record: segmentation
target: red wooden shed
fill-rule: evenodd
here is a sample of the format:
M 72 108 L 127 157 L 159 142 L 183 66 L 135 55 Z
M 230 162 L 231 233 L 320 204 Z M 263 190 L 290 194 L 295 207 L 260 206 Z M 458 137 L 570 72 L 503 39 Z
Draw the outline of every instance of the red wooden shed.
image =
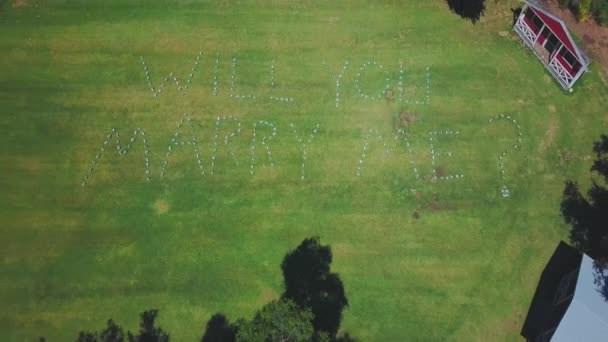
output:
M 514 30 L 541 61 L 552 75 L 565 90 L 572 91 L 572 85 L 580 78 L 584 71 L 588 71 L 589 59 L 576 44 L 563 21 L 541 6 L 538 1 L 524 0 L 524 6 L 514 26 Z

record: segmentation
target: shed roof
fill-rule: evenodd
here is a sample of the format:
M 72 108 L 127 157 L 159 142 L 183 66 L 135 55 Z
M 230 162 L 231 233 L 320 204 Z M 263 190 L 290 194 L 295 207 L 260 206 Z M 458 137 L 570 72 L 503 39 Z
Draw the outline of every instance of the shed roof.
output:
M 575 55 L 584 67 L 586 70 L 589 63 L 589 58 L 578 47 L 571 35 L 566 25 L 562 19 L 556 16 L 543 7 L 538 0 L 524 0 L 524 2 L 530 6 L 533 10 L 557 37 L 572 54 Z
M 576 287 L 573 299 L 559 325 L 553 335 L 552 342 L 580 341 L 591 342 L 606 342 L 608 339 L 608 303 L 598 290 L 595 283 L 594 262 L 589 256 L 583 254 L 580 270 L 578 275 Z

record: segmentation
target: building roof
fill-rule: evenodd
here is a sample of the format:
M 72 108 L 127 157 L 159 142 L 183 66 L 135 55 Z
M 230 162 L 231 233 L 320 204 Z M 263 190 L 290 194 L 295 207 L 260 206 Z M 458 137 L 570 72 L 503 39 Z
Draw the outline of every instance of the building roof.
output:
M 586 255 L 583 255 L 573 299 L 561 321 L 553 335 L 552 342 L 580 341 L 591 342 L 606 342 L 608 339 L 608 303 L 598 290 L 595 281 L 594 261 Z
M 524 0 L 524 2 L 530 6 L 533 10 L 565 46 L 581 63 L 586 70 L 590 61 L 588 57 L 580 50 L 570 34 L 564 21 L 551 13 L 541 5 L 539 0 Z

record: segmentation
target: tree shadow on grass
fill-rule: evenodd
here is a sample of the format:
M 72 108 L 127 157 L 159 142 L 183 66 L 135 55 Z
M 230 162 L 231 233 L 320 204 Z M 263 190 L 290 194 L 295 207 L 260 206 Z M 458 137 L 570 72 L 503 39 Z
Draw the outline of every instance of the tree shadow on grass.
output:
M 93 332 L 81 331 L 77 339 L 77 342 L 126 342 L 125 335 L 122 328 L 118 325 L 111 319 L 107 321 L 107 327 L 99 332 Z
M 465 19 L 471 20 L 474 25 L 480 18 L 484 14 L 485 8 L 485 0 L 447 0 L 450 10 Z
M 314 315 L 313 326 L 316 334 L 327 333 L 331 339 L 335 339 L 341 323 L 343 310 L 348 304 L 343 284 L 338 274 L 330 272 L 330 265 L 332 261 L 332 254 L 329 246 L 321 245 L 318 237 L 304 239 L 298 247 L 286 255 L 281 265 L 283 271 L 285 290 L 282 297 L 292 300 L 302 307 L 310 307 Z
M 205 332 L 200 342 L 234 342 L 236 339 L 236 329 L 235 325 L 231 324 L 223 314 L 217 313 L 211 317 L 207 323 Z
M 570 181 L 566 182 L 561 205 L 561 211 L 565 221 L 571 226 L 570 235 L 570 241 L 577 248 L 595 260 L 595 282 L 598 290 L 608 302 L 608 188 L 594 179 L 591 188 L 587 191 L 587 198 L 581 193 L 576 183 Z M 591 170 L 603 178 L 604 183 L 608 183 L 608 136 L 602 135 L 599 141 L 594 143 L 594 150 L 596 157 Z
M 140 315 L 140 330 L 138 335 L 135 335 L 128 331 L 128 338 L 129 342 L 169 342 L 170 338 L 168 333 L 164 331 L 161 327 L 156 327 L 155 324 L 156 318 L 158 314 L 158 309 L 153 309 L 142 312 Z

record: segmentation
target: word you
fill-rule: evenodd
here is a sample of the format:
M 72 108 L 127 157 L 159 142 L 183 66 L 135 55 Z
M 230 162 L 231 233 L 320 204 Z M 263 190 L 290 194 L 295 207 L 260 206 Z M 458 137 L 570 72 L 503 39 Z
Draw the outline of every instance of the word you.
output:
M 189 113 L 184 113 L 177 122 L 177 126 L 167 145 L 160 168 L 159 177 L 164 178 L 172 154 L 178 148 L 190 149 L 201 175 L 213 175 L 216 170 L 216 163 L 219 147 L 223 145 L 225 150 L 232 160 L 234 167 L 239 167 L 243 162 L 234 150 L 233 141 L 241 135 L 243 123 L 237 116 L 218 116 L 215 121 L 214 132 L 211 139 L 210 158 L 207 162 L 202 156 L 197 130 Z M 122 143 L 117 129 L 112 128 L 103 142 L 82 179 L 81 187 L 86 187 L 97 168 L 99 161 L 107 150 L 116 152 L 120 158 L 125 156 L 131 149 L 139 137 L 143 145 L 143 158 L 146 182 L 151 182 L 150 149 L 143 128 L 136 128 L 126 144 Z M 249 174 L 253 176 L 259 164 L 272 168 L 276 164 L 272 148 L 272 140 L 280 133 L 275 123 L 265 120 L 255 120 L 251 125 L 252 129 L 248 158 Z M 356 176 L 361 177 L 369 154 L 371 142 L 383 146 L 385 153 L 390 154 L 395 152 L 401 142 L 405 145 L 409 163 L 418 182 L 422 179 L 408 136 L 404 129 L 398 129 L 392 135 L 391 139 L 386 139 L 378 130 L 371 128 L 363 137 L 361 154 L 356 165 Z M 438 152 L 436 148 L 437 141 L 446 137 L 460 136 L 459 130 L 428 131 L 428 142 L 430 149 L 432 174 L 430 178 L 431 182 L 460 180 L 465 178 L 464 174 L 459 172 L 448 175 L 438 172 L 436 160 L 440 158 L 453 158 L 453 153 L 449 151 Z M 319 124 L 308 130 L 299 130 L 294 123 L 288 123 L 301 157 L 299 179 L 304 181 L 309 150 L 320 130 Z M 509 151 L 509 148 L 498 156 L 498 162 L 501 186 L 500 190 L 503 197 L 510 197 L 510 191 L 506 184 L 504 160 Z M 500 120 L 505 120 L 513 124 L 517 130 L 517 142 L 512 146 L 516 151 L 522 141 L 521 126 L 510 115 L 499 114 L 489 120 L 490 123 Z M 115 148 L 109 147 L 112 142 Z
M 415 100 L 407 97 L 405 93 L 405 78 L 406 73 L 402 63 L 399 64 L 398 80 L 391 80 L 388 70 L 381 64 L 373 59 L 362 63 L 354 76 L 354 91 L 361 99 L 371 101 L 380 101 L 392 94 L 391 85 L 397 82 L 398 102 L 406 104 L 430 104 L 430 67 L 426 67 L 425 72 L 424 98 Z M 171 71 L 168 76 L 163 78 L 156 84 L 152 81 L 151 71 L 144 57 L 140 55 L 140 61 L 143 68 L 146 83 L 154 98 L 159 97 L 168 84 L 174 84 L 180 95 L 185 96 L 197 72 L 203 56 L 203 51 L 199 51 L 195 58 L 190 71 L 183 82 Z M 278 102 L 293 103 L 296 98 L 283 95 L 275 95 L 261 96 L 251 93 L 246 94 L 239 91 L 239 61 L 238 57 L 232 57 L 230 63 L 231 71 L 227 94 L 230 99 L 239 100 L 249 100 L 264 99 Z M 351 62 L 346 60 L 335 77 L 330 71 L 329 77 L 335 82 L 335 105 L 338 109 L 342 102 L 341 98 L 343 93 L 342 80 L 347 73 Z M 212 79 L 211 83 L 213 96 L 219 96 L 221 92 L 220 73 L 221 54 L 218 52 L 213 56 Z M 383 86 L 376 90 L 368 89 L 365 81 L 369 79 L 369 75 L 375 72 L 384 80 Z M 270 64 L 268 81 L 272 90 L 276 90 L 277 81 L 276 72 L 276 62 L 274 58 Z

